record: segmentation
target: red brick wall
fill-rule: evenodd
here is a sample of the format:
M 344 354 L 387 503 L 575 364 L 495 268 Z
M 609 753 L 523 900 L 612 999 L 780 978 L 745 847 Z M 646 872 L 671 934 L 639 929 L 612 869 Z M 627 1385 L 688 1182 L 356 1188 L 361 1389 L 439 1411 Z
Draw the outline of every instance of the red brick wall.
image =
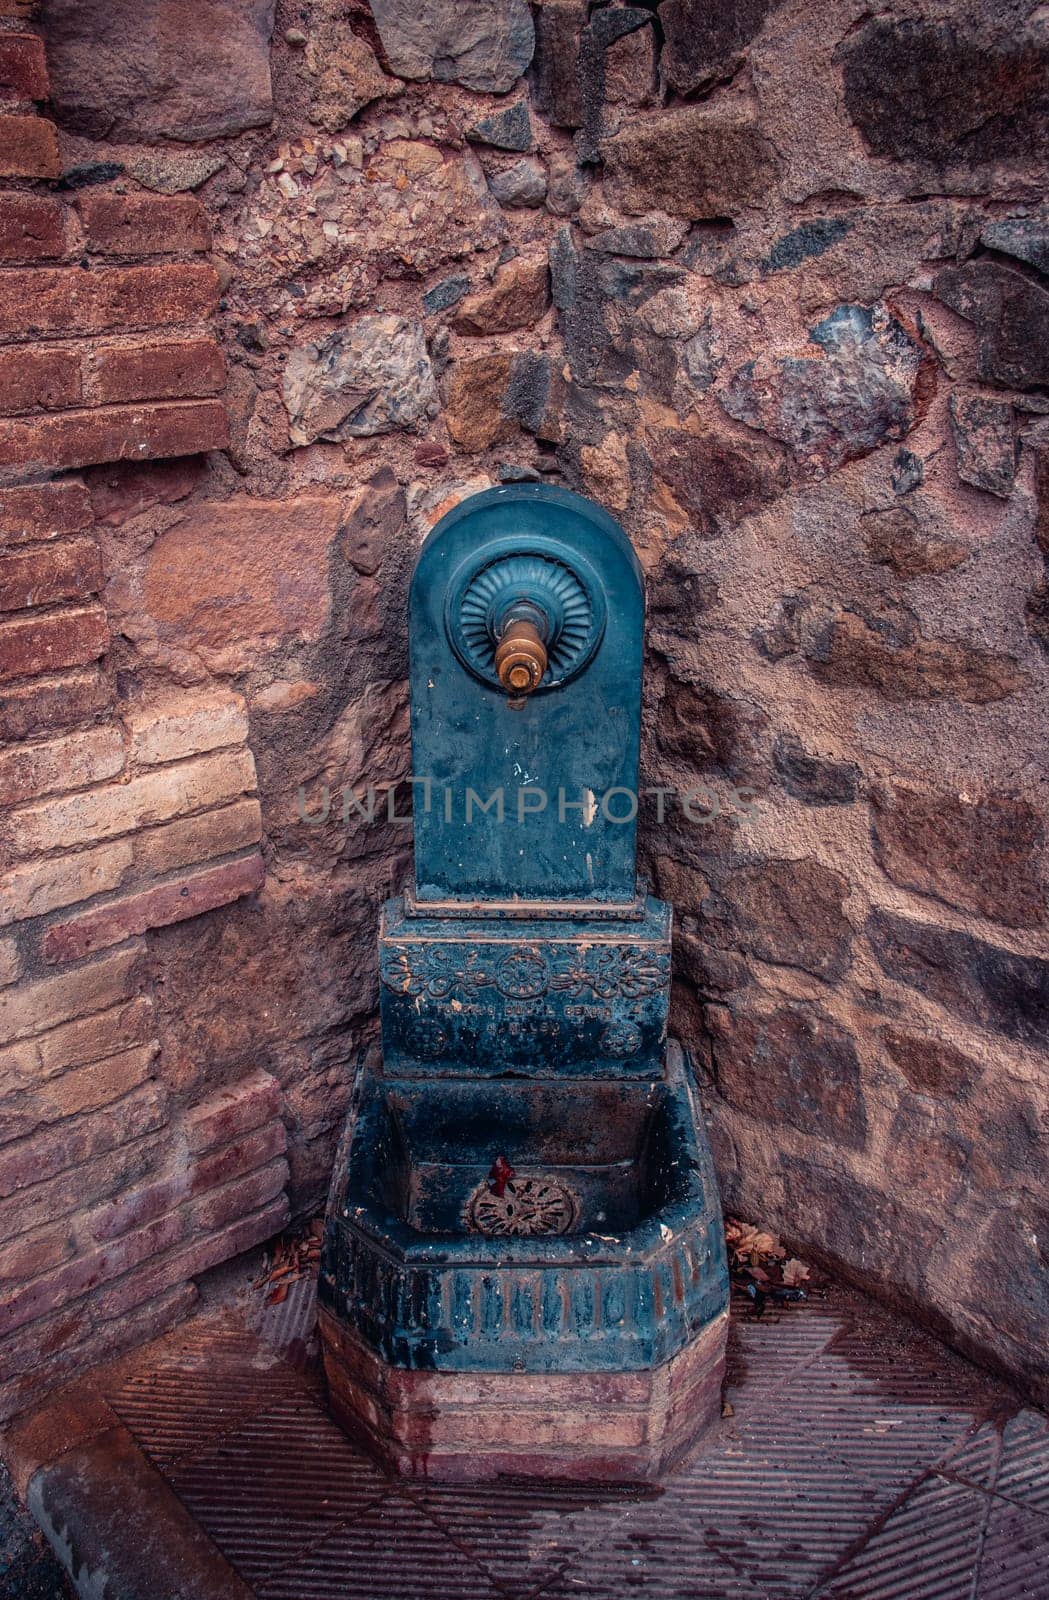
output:
M 195 198 L 133 192 L 131 184 L 81 192 L 57 182 L 65 168 L 55 127 L 41 111 L 49 90 L 41 39 L 25 25 L 31 6 L 0 8 L 0 237 L 0 1418 L 82 1365 L 162 1329 L 192 1305 L 196 1275 L 272 1234 L 287 1221 L 285 1135 L 278 1084 L 267 1072 L 250 1072 L 230 1089 L 178 1095 L 164 1060 L 142 936 L 256 892 L 263 881 L 260 812 L 243 698 L 224 689 L 163 693 L 140 682 L 119 694 L 103 594 L 107 576 L 88 488 L 71 470 L 98 463 L 186 455 L 226 444 L 225 363 L 209 323 L 219 296 L 207 222 Z

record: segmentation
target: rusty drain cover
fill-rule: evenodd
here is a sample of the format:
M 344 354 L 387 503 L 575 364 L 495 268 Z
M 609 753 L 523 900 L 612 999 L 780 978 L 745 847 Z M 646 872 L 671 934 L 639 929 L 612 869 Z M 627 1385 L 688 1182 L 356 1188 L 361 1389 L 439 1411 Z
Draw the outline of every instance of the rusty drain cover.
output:
M 477 1186 L 468 1198 L 465 1210 L 465 1220 L 468 1230 L 490 1236 L 523 1236 L 562 1235 L 570 1232 L 578 1221 L 580 1207 L 577 1195 L 560 1180 L 540 1175 L 516 1175 L 505 1182 L 501 1193 L 497 1193 L 487 1180 Z

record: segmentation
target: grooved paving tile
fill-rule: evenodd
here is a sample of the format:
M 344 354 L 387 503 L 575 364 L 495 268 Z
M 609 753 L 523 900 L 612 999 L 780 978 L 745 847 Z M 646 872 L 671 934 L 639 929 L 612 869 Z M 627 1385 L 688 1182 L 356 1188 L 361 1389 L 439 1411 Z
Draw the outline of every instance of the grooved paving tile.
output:
M 498 1588 L 481 1568 L 410 1501 L 394 1493 L 384 1501 L 337 1528 L 307 1552 L 255 1586 L 259 1600 L 432 1600 L 506 1600 L 506 1591 Z
M 240 1369 L 229 1369 L 218 1363 L 215 1368 L 190 1371 L 180 1368 L 168 1368 L 134 1379 L 107 1399 L 149 1456 L 162 1468 L 197 1452 L 256 1413 L 265 1409 L 283 1394 L 289 1398 L 302 1394 L 301 1382 L 291 1368 L 275 1362 L 270 1369 L 256 1369 L 246 1358 Z
M 178 1464 L 167 1472 L 172 1487 L 233 1565 L 250 1581 L 268 1576 L 297 1553 L 327 1536 L 336 1525 L 358 1516 L 390 1491 L 390 1480 L 352 1447 L 332 1419 L 310 1397 L 299 1392 L 248 1419 L 242 1426 L 225 1435 L 210 1451 Z
M 981 1424 L 944 1457 L 939 1469 L 947 1476 L 963 1480 L 970 1485 L 988 1490 L 994 1489 L 1000 1465 L 1003 1430 L 1002 1422 L 993 1420 Z
M 899 1400 L 887 1383 L 880 1383 L 868 1373 L 859 1372 L 836 1351 L 817 1358 L 778 1392 L 775 1405 L 762 1412 L 742 1414 L 739 1431 L 747 1440 L 772 1451 L 788 1452 L 791 1440 L 818 1445 L 889 1503 L 921 1469 L 936 1465 L 972 1425 L 972 1410 L 944 1403 L 939 1386 L 927 1390 L 922 1401 L 919 1383 L 905 1384 L 906 1399 Z
M 978 1600 L 1045 1600 L 1049 1592 L 1049 1517 L 1025 1509 L 995 1496 L 992 1500 L 982 1556 Z
M 1049 1418 L 1031 1410 L 1024 1410 L 1008 1423 L 1002 1435 L 1001 1458 L 998 1474 L 993 1486 L 997 1494 L 1020 1503 L 1026 1508 L 1049 1515 Z
M 242 1301 L 233 1314 L 203 1316 L 160 1345 L 152 1369 L 117 1364 L 102 1391 L 203 1528 L 263 1600 L 632 1600 L 888 1600 L 1049 1600 L 1049 1421 L 965 1362 L 852 1295 L 837 1290 L 754 1317 L 737 1296 L 731 1347 L 732 1409 L 693 1460 L 658 1486 L 561 1485 L 508 1479 L 478 1485 L 395 1482 L 352 1445 L 326 1413 L 313 1342 L 315 1284 L 304 1278 L 277 1308 Z
M 740 1440 L 696 1461 L 688 1471 L 668 1481 L 664 1501 L 666 1510 L 692 1529 L 708 1551 L 716 1553 L 760 1588 L 779 1597 L 805 1595 L 864 1532 L 877 1512 L 869 1488 L 818 1441 L 808 1443 L 797 1437 L 780 1449 Z
M 460 1485 L 406 1491 L 444 1531 L 466 1550 L 498 1582 L 515 1592 L 529 1593 L 567 1563 L 584 1555 L 596 1542 L 607 1540 L 636 1506 L 640 1490 L 595 1486 L 592 1491 L 567 1485 L 513 1482 L 498 1482 L 479 1487 Z
M 786 1380 L 822 1353 L 841 1328 L 840 1320 L 821 1314 L 804 1303 L 767 1313 L 760 1319 L 740 1315 L 738 1296 L 734 1303 L 728 1357 L 728 1391 L 733 1403 L 757 1404 L 765 1393 Z
M 974 1600 L 974 1586 L 990 1502 L 982 1492 L 933 1476 L 918 1488 L 820 1594 L 820 1600 Z
M 746 1574 L 742 1550 L 711 1545 L 703 1524 L 695 1525 L 657 1505 L 638 1509 L 620 1521 L 607 1538 L 548 1582 L 540 1592 L 541 1600 L 626 1600 L 636 1594 L 669 1600 L 766 1600 L 770 1592 Z

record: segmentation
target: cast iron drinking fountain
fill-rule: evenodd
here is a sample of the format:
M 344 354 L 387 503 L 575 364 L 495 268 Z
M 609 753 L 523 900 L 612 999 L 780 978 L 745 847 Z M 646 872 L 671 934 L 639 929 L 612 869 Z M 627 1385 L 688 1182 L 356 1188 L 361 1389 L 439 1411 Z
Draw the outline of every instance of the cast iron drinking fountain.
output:
M 718 1410 L 727 1324 L 728 1276 L 717 1188 L 685 1054 L 667 1035 L 671 908 L 645 895 L 636 875 L 636 825 L 644 605 L 641 571 L 626 534 L 600 507 L 562 489 L 526 484 L 488 490 L 463 502 L 435 525 L 416 562 L 409 603 L 415 883 L 383 907 L 379 935 L 381 1063 L 361 1075 L 338 1156 L 327 1216 L 319 1291 L 321 1330 L 334 1415 L 395 1473 L 468 1479 L 513 1474 L 592 1480 L 654 1478 L 683 1457 Z

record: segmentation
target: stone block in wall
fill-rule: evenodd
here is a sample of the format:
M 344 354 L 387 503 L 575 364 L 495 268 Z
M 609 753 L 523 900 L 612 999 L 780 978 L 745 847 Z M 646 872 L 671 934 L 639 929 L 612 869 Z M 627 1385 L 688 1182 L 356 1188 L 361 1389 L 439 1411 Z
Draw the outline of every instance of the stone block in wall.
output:
M 944 268 L 934 279 L 933 292 L 944 304 L 975 325 L 978 332 L 977 376 L 985 382 L 1024 391 L 1049 385 L 1049 291 L 1041 283 L 998 261 L 982 259 Z
M 949 409 L 954 440 L 958 475 L 963 482 L 1003 499 L 1009 498 L 1015 483 L 1018 448 L 1013 407 L 1006 402 L 974 394 L 966 394 L 955 391 L 949 397 Z
M 99 593 L 103 583 L 100 551 L 96 542 L 89 538 L 74 538 L 69 540 L 28 547 L 6 554 L 0 553 L 0 613 L 53 604 L 60 601 L 86 598 Z
M 183 455 L 224 448 L 229 442 L 228 414 L 220 401 L 204 400 L 106 407 L 95 411 L 71 411 L 46 417 L 0 420 L 0 466 L 37 470 L 59 467 L 78 467 L 96 463 Z
M 853 1038 L 841 1025 L 814 1005 L 800 1002 L 783 1005 L 768 1013 L 721 1005 L 709 1008 L 714 1074 L 719 1093 L 733 1105 L 772 1125 L 788 1124 L 803 1133 L 827 1139 L 844 1148 L 861 1151 L 866 1145 L 867 1125 L 859 1058 Z
M 159 537 L 149 553 L 140 589 L 131 597 L 137 617 L 163 641 L 181 649 L 202 651 L 204 658 L 227 670 L 242 670 L 284 639 L 299 638 L 313 643 L 322 635 L 330 613 L 330 553 L 346 515 L 340 497 L 333 495 L 305 495 L 281 501 L 239 496 L 227 501 L 198 503 Z
M 47 197 L 17 192 L 7 192 L 0 201 L 0 264 L 57 260 L 69 254 L 68 212 L 59 201 Z
M 60 124 L 89 137 L 130 142 L 168 140 L 201 141 L 223 137 L 268 124 L 273 114 L 269 51 L 275 0 L 47 0 L 43 19 L 54 110 Z
M 637 119 L 601 146 L 609 197 L 628 215 L 660 210 L 697 221 L 738 215 L 741 210 L 764 201 L 775 176 L 775 158 L 752 111 L 714 102 L 676 108 Z
M 942 20 L 879 16 L 849 30 L 838 52 L 842 65 L 846 108 L 872 153 L 886 159 L 930 161 L 939 169 L 952 164 L 969 165 L 1005 160 L 1029 160 L 1044 137 L 1049 98 L 1046 87 L 1049 53 L 1035 26 L 1026 30 L 1007 7 L 973 7 Z
M 263 885 L 265 871 L 261 854 L 257 851 L 244 858 L 191 872 L 79 914 L 68 922 L 55 924 L 46 931 L 42 947 L 45 961 L 52 963 L 77 959 L 155 928 L 169 926 L 255 892 Z
M 525 0 L 473 0 L 468 10 L 454 0 L 371 0 L 371 9 L 389 65 L 397 76 L 414 80 L 432 77 L 483 93 L 506 93 L 531 63 L 535 42 L 532 14 Z
M 146 825 L 227 803 L 256 788 L 254 760 L 249 750 L 240 748 L 164 767 L 121 783 L 21 807 L 11 817 L 11 836 L 15 849 L 24 855 L 55 849 L 75 849 L 94 839 L 108 838 L 131 832 Z
M 105 612 L 100 605 L 91 604 L 43 614 L 15 615 L 0 621 L 0 680 L 50 673 L 63 668 L 88 664 L 103 655 L 108 648 L 110 635 Z
M 60 176 L 61 168 L 55 125 L 48 120 L 37 116 L 0 114 L 0 177 L 52 179 Z
M 960 930 L 945 928 L 876 908 L 868 915 L 866 934 L 883 973 L 904 985 L 919 990 L 923 995 L 967 1022 L 1041 1049 L 1049 1045 L 1049 961 L 1007 950 Z
M 897 782 L 873 793 L 872 834 L 876 857 L 889 878 L 900 886 L 1010 927 L 1040 927 L 1047 918 L 1047 888 L 1041 864 L 1046 822 L 1028 801 L 1006 792 L 992 791 L 978 795 L 929 788 L 921 790 Z
M 502 267 L 491 284 L 466 298 L 456 312 L 451 325 L 456 332 L 469 335 L 495 335 L 531 326 L 544 315 L 550 304 L 549 267 L 545 255 L 541 258 L 520 257 Z
M 746 48 L 759 32 L 767 16 L 776 8 L 780 0 L 663 0 L 658 13 L 664 36 L 660 65 L 664 83 L 679 94 L 690 94 L 733 75 L 742 62 Z

